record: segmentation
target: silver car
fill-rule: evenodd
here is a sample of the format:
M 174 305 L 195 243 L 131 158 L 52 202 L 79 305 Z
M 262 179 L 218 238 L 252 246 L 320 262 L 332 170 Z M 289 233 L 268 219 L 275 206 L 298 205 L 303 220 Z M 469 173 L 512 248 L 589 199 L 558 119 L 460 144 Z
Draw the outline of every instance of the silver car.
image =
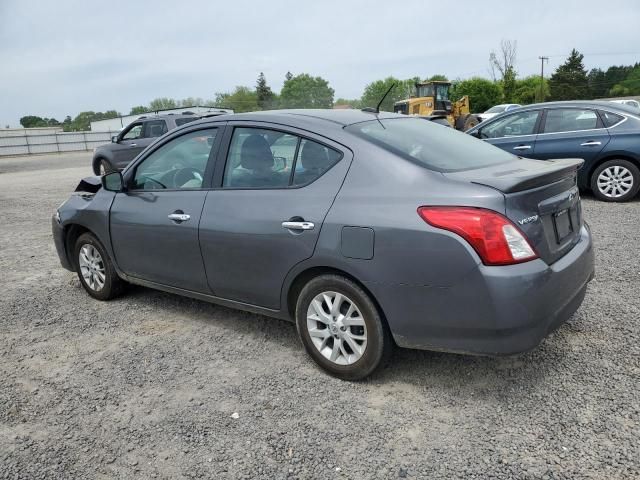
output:
M 229 115 L 193 122 L 166 134 L 144 150 L 124 171 L 83 179 L 74 195 L 56 211 L 52 222 L 56 248 L 63 267 L 76 272 L 86 291 L 94 298 L 108 301 L 131 283 L 293 321 L 309 355 L 330 374 L 346 379 L 367 378 L 389 355 L 393 346 L 488 355 L 512 354 L 530 349 L 577 311 L 595 270 L 591 235 L 583 217 L 575 176 L 582 160 L 537 161 L 519 158 L 463 133 L 404 115 L 357 111 L 295 110 Z

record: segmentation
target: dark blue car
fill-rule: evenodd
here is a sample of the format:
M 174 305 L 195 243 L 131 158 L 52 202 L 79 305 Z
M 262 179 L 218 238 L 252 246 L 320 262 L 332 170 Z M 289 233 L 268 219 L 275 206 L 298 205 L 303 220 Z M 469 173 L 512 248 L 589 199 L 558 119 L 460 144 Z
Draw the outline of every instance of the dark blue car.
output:
M 620 202 L 627 201 L 636 196 L 640 187 L 640 117 L 626 106 L 604 101 L 564 101 L 529 105 L 500 115 L 471 129 L 466 132 L 518 156 L 544 160 L 560 158 L 582 158 L 585 162 L 578 174 L 578 185 L 581 190 L 591 190 L 595 196 L 604 201 Z

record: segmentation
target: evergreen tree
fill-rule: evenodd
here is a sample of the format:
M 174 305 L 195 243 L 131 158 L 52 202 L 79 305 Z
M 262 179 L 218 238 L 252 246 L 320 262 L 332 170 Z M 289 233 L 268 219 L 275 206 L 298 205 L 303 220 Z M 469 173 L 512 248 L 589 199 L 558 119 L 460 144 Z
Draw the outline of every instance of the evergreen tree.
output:
M 549 80 L 550 92 L 550 100 L 576 100 L 587 99 L 589 96 L 589 88 L 587 74 L 583 64 L 584 55 L 581 54 L 574 48 L 564 64 L 559 66 Z
M 267 110 L 273 107 L 273 103 L 274 95 L 271 89 L 267 84 L 265 76 L 262 71 L 258 77 L 256 87 L 256 91 L 258 107 L 262 110 Z
M 588 81 L 589 91 L 589 98 L 602 98 L 607 96 L 608 90 L 612 87 L 607 83 L 606 76 L 604 71 L 598 68 L 593 68 L 589 73 L 587 77 Z

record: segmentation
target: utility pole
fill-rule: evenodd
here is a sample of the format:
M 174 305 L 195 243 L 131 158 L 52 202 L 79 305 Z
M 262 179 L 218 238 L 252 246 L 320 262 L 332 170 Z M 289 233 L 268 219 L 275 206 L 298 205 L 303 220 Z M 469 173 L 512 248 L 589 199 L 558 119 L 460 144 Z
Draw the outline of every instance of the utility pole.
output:
M 544 62 L 549 60 L 549 57 L 544 56 L 540 56 L 538 57 L 541 61 L 541 73 L 540 94 L 540 101 L 544 103 Z

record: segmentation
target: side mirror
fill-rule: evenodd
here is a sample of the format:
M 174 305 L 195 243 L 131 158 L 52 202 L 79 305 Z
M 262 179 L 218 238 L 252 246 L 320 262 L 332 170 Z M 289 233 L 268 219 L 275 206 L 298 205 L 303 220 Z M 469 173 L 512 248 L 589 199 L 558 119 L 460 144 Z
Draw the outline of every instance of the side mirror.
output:
M 119 136 L 115 135 L 111 137 L 111 142 L 114 143 L 118 143 L 118 137 Z
M 106 174 L 101 177 L 102 186 L 105 190 L 115 192 L 122 192 L 124 189 L 124 183 L 122 173 L 118 171 L 116 172 L 111 172 Z

